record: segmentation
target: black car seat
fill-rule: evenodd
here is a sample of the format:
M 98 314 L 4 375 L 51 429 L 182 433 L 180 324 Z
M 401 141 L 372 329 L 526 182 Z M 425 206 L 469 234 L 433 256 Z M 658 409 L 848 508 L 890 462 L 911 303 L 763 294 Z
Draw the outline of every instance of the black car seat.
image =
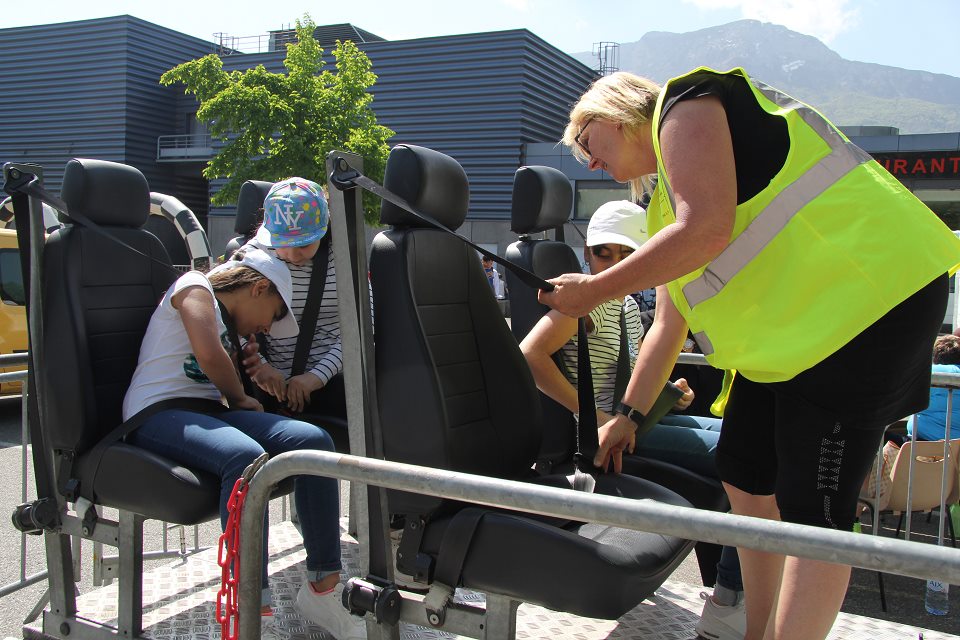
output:
M 229 259 L 235 252 L 254 236 L 263 218 L 263 203 L 270 189 L 274 183 L 266 181 L 252 180 L 247 180 L 241 186 L 238 198 L 234 227 L 234 232 L 239 234 L 227 242 L 224 254 L 225 259 Z
M 557 169 L 543 166 L 528 166 L 517 169 L 514 182 L 511 215 L 511 229 L 518 234 L 518 240 L 507 247 L 505 257 L 543 278 L 548 279 L 564 273 L 579 272 L 581 267 L 575 251 L 564 242 L 531 236 L 556 229 L 568 221 L 573 198 L 572 187 L 567 177 Z M 651 480 L 678 493 L 698 508 L 726 511 L 730 506 L 719 481 L 664 462 L 643 457 L 641 450 L 637 455 L 624 456 L 624 473 Z M 570 460 L 575 446 L 572 415 L 567 409 L 542 394 L 546 428 L 540 455 L 541 466 L 552 467 L 562 471 L 564 462 Z M 524 283 L 508 270 L 507 277 L 513 300 L 512 330 L 519 343 L 549 309 L 537 301 L 537 291 Z M 697 543 L 697 553 L 704 582 L 708 586 L 713 584 L 720 547 L 709 543 Z
M 75 508 L 82 525 L 75 534 L 119 548 L 117 632 L 126 637 L 140 637 L 142 628 L 143 521 L 150 518 L 187 526 L 219 517 L 220 482 L 217 477 L 116 439 L 115 430 L 122 422 L 122 402 L 138 361 L 141 342 L 155 308 L 177 275 L 161 242 L 143 226 L 149 215 L 150 195 L 144 174 L 131 166 L 99 160 L 75 159 L 67 163 L 60 192 L 68 210 L 64 226 L 50 234 L 43 247 L 41 288 L 43 352 L 53 354 L 48 366 L 39 365 L 36 371 L 41 420 L 35 443 L 42 442 L 48 460 L 52 461 L 57 490 Z M 47 560 L 51 568 L 51 601 L 68 602 L 60 614 L 65 626 L 101 628 L 76 616 L 69 604 L 75 586 L 64 581 L 71 562 L 68 551 Z M 118 523 L 99 516 L 98 506 L 119 509 Z M 274 496 L 292 490 L 292 477 L 275 488 Z M 97 227 L 76 222 L 82 218 Z
M 373 240 L 370 256 L 376 331 L 375 346 L 379 416 L 386 459 L 495 477 L 569 486 L 564 476 L 537 478 L 532 472 L 542 437 L 541 410 L 532 376 L 495 300 L 475 252 L 455 236 L 429 226 L 393 204 L 383 202 L 380 222 L 390 226 Z M 657 534 L 485 509 L 453 585 L 592 617 L 611 619 L 621 616 L 654 592 L 690 550 L 693 542 Z M 463 168 L 452 158 L 425 148 L 403 145 L 393 148 L 386 167 L 385 187 L 451 229 L 457 229 L 465 219 L 470 192 Z M 409 548 L 408 535 L 417 539 L 413 553 L 402 553 L 399 568 L 430 583 L 434 565 L 447 563 L 441 550 L 448 527 L 455 531 L 464 505 L 443 498 L 390 491 L 389 510 L 406 518 L 401 551 Z M 600 474 L 595 492 L 641 499 L 648 498 L 676 505 L 690 504 L 675 493 L 642 479 L 616 474 Z
M 70 211 L 82 213 L 115 238 L 146 254 L 142 256 L 80 224 L 67 224 L 49 236 L 44 251 L 43 294 L 44 304 L 43 327 L 48 353 L 57 353 L 57 366 L 43 367 L 37 375 L 46 399 L 44 425 L 49 444 L 60 457 L 73 457 L 71 478 L 75 494 L 96 503 L 171 522 L 193 525 L 218 515 L 219 482 L 210 474 L 195 472 L 161 456 L 119 441 L 105 450 L 98 471 L 90 450 L 121 422 L 121 403 L 138 360 L 140 345 L 152 313 L 177 274 L 147 257 L 169 264 L 168 254 L 156 236 L 141 228 L 149 216 L 149 188 L 143 175 L 134 167 L 97 160 L 75 159 L 66 164 L 61 194 Z M 62 487 L 69 478 L 60 477 Z

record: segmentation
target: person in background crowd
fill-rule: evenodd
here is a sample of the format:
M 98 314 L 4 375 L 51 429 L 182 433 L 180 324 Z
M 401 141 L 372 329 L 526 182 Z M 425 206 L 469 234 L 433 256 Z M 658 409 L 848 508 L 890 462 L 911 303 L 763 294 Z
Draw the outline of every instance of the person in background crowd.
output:
M 931 387 L 928 407 L 910 417 L 907 422 L 907 432 L 911 435 L 916 428 L 918 440 L 941 440 L 945 438 L 948 396 L 952 392 L 944 388 Z M 944 335 L 938 337 L 934 344 L 932 372 L 960 374 L 960 337 L 953 335 Z M 960 438 L 960 394 L 953 390 L 950 425 L 950 439 Z
M 481 261 L 483 266 L 484 272 L 493 291 L 495 296 L 498 300 L 506 298 L 504 281 L 493 260 L 487 256 L 481 256 Z

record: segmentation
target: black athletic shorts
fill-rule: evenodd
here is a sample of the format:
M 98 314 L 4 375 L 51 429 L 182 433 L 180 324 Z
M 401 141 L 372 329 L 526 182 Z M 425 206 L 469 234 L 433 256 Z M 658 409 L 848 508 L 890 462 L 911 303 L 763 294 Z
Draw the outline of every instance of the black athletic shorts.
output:
M 948 279 L 945 274 L 908 298 L 828 358 L 790 380 L 777 383 L 757 383 L 738 375 L 733 383 L 725 411 L 717 455 L 718 470 L 722 480 L 752 495 L 775 495 L 784 521 L 851 530 L 860 485 L 872 465 L 885 426 L 925 408 L 929 401 L 933 343 L 942 324 L 948 293 Z

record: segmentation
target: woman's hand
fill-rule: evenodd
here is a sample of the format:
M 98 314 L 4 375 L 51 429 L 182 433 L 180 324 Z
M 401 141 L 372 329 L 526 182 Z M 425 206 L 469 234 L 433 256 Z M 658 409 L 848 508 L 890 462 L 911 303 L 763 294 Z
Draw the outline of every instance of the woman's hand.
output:
M 679 398 L 673 408 L 676 411 L 682 411 L 688 408 L 692 403 L 695 397 L 694 392 L 685 378 L 679 378 L 673 383 L 683 391 L 683 395 Z
M 635 433 L 637 427 L 635 423 L 625 416 L 618 414 L 598 429 L 599 441 L 599 447 L 594 460 L 594 465 L 606 471 L 612 459 L 614 471 L 618 473 L 622 472 L 622 455 L 625 449 L 628 453 L 633 453 L 635 446 Z
M 251 375 L 251 379 L 257 384 L 259 388 L 273 396 L 279 401 L 286 401 L 287 393 L 287 384 L 285 378 L 282 373 L 268 363 L 262 363 L 255 373 Z
M 593 276 L 585 274 L 568 273 L 549 280 L 554 286 L 554 290 L 549 292 L 542 290 L 538 290 L 538 301 L 569 317 L 577 318 L 585 316 L 602 301 L 595 298 L 590 285 Z

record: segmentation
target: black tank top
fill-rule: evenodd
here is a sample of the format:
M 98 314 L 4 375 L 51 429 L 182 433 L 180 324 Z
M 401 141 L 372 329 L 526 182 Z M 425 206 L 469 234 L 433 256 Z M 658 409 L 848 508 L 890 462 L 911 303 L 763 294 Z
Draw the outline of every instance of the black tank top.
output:
M 789 136 L 785 118 L 769 114 L 761 108 L 743 77 L 702 71 L 691 75 L 673 83 L 668 87 L 661 113 L 661 122 L 669 110 L 677 102 L 708 96 L 716 96 L 724 106 L 731 133 L 737 180 L 737 205 L 746 202 L 763 190 L 784 165 L 789 149 Z

